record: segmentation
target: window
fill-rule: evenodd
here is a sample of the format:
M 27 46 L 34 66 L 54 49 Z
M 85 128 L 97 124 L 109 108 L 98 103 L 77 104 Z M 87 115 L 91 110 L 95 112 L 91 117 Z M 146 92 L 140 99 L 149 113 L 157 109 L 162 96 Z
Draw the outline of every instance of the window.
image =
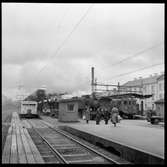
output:
M 154 110 L 154 104 L 152 104 L 152 110 Z
M 121 101 L 118 101 L 118 105 L 121 105 Z
M 147 85 L 143 86 L 143 92 L 147 93 L 146 92 L 146 86 Z
M 163 98 L 162 94 L 159 94 L 159 98 L 162 99 Z
M 124 101 L 124 105 L 128 104 L 127 103 L 127 101 Z
M 35 106 L 35 104 L 21 104 L 24 106 Z
M 159 86 L 159 90 L 162 90 L 162 84 L 160 82 Z
M 73 111 L 74 109 L 74 104 L 67 104 L 67 111 Z
M 152 100 L 154 100 L 154 94 L 152 97 Z
M 152 85 L 151 88 L 152 93 L 154 93 L 155 89 L 154 91 L 154 85 Z

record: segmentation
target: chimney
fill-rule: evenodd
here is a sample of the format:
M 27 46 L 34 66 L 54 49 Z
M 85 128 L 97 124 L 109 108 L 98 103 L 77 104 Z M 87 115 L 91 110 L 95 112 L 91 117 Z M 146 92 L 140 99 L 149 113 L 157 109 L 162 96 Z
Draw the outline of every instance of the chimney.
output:
M 94 93 L 94 67 L 92 67 L 91 70 L 91 82 L 92 94 Z

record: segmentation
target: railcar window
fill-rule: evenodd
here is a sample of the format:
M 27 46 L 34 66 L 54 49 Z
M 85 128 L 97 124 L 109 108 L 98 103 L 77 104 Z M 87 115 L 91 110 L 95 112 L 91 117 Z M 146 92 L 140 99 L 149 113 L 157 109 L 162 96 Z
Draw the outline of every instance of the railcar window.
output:
M 118 105 L 121 105 L 121 101 L 118 101 Z
M 129 101 L 129 105 L 131 105 L 131 101 Z
M 124 101 L 124 105 L 128 104 L 127 103 L 127 101 Z
M 74 109 L 74 104 L 67 104 L 67 107 L 68 111 L 73 111 Z

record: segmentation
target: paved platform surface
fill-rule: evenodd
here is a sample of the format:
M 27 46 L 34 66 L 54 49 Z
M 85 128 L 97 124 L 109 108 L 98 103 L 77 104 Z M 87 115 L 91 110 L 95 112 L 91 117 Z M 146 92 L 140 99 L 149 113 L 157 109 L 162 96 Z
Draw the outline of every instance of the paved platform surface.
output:
M 151 154 L 159 157 L 164 158 L 164 128 L 160 125 L 152 125 L 148 122 L 145 120 L 123 120 L 119 123 L 117 125 L 115 128 L 111 122 L 107 125 L 104 124 L 104 120 L 100 122 L 100 125 L 96 125 L 94 121 L 90 121 L 87 125 L 85 120 L 80 120 L 80 122 L 76 123 L 61 123 L 57 121 L 57 119 L 52 118 L 43 116 L 43 119 L 48 121 L 56 126 L 63 125 L 71 126 L 73 128 L 102 137 L 112 141 L 120 143 L 136 149 L 144 151 Z

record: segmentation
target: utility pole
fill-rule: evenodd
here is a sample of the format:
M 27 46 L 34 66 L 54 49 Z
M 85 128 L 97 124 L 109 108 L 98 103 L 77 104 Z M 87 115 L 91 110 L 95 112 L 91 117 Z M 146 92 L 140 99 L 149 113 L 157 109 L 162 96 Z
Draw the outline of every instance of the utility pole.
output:
M 91 86 L 92 96 L 94 93 L 94 67 L 92 67 L 91 70 Z
M 117 85 L 118 91 L 118 95 L 120 92 L 120 83 L 118 81 L 118 87 Z
M 141 103 L 141 115 L 143 115 L 144 106 L 144 102 L 142 98 Z M 143 80 L 141 80 L 141 87 L 142 94 L 143 96 L 144 92 Z
M 97 78 L 95 78 L 94 88 L 94 92 L 96 92 L 97 88 Z

